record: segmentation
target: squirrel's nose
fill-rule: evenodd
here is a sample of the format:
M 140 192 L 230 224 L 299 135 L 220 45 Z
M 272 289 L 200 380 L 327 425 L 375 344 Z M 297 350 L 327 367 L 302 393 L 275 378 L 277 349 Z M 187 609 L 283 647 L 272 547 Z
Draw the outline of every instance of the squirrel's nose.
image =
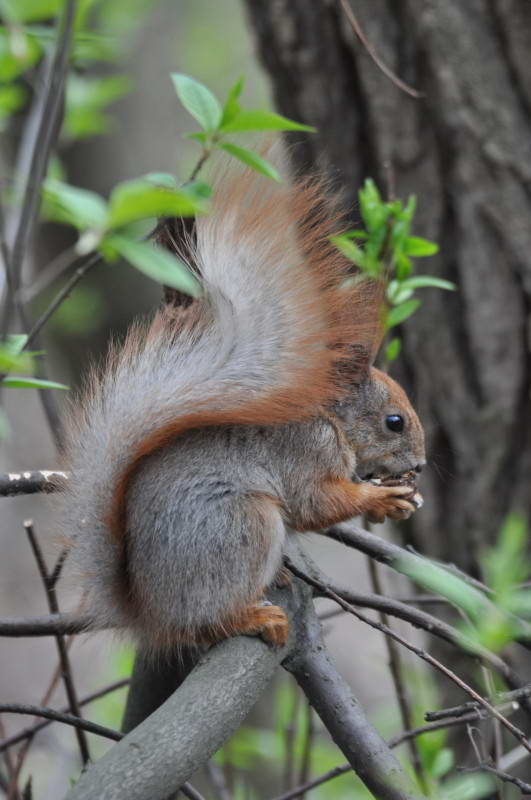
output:
M 418 473 L 420 473 L 425 465 L 426 465 L 426 461 L 424 459 L 423 461 L 418 463 L 414 468 L 414 471 Z

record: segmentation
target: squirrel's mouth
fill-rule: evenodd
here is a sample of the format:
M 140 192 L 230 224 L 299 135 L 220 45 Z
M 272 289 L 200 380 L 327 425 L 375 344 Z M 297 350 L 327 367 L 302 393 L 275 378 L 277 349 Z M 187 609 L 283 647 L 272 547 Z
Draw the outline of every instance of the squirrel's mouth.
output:
M 377 484 L 390 485 L 395 485 L 396 482 L 416 485 L 418 474 L 415 470 L 408 470 L 401 473 L 397 473 L 393 474 L 372 472 L 358 475 L 357 477 L 363 481 L 370 481 Z

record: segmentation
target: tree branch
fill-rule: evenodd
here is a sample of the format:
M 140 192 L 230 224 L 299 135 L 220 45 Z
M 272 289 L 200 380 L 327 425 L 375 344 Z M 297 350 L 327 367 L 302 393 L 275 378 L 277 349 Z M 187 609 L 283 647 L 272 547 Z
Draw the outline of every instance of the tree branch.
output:
M 367 720 L 361 707 L 352 695 L 350 689 L 333 664 L 322 640 L 320 623 L 312 605 L 308 605 L 298 637 L 296 648 L 284 663 L 284 667 L 292 673 L 322 720 L 337 745 L 348 759 L 350 764 L 369 789 L 381 800 L 411 800 L 422 797 L 413 785 L 385 743 Z
M 26 739 L 32 738 L 43 729 L 51 724 L 55 720 L 46 719 L 42 721 L 22 730 L 10 737 L 0 741 L 0 753 L 4 751 Z M 94 701 L 126 686 L 129 684 L 129 679 L 122 679 L 111 684 L 81 699 L 78 704 L 82 707 Z M 68 714 L 68 707 L 59 710 L 59 713 Z
M 100 725 L 64 712 L 49 708 L 26 704 L 0 704 L 0 713 L 8 713 L 28 715 L 39 717 L 52 721 L 57 721 L 88 732 L 96 734 L 103 737 L 117 741 L 123 737 L 121 733 Z
M 354 616 L 371 627 L 391 637 L 443 674 L 475 700 L 503 725 L 522 745 L 531 754 L 531 746 L 524 732 L 518 728 L 505 717 L 501 713 L 455 673 L 427 652 L 418 647 L 394 631 L 362 614 L 353 606 L 345 601 L 324 583 L 311 576 L 306 574 L 293 564 L 289 558 L 285 557 L 285 561 L 293 574 L 305 581 L 328 597 L 333 599 Z
M 448 642 L 473 657 L 479 659 L 500 674 L 512 686 L 521 688 L 523 682 L 510 666 L 500 657 L 472 640 L 453 626 L 422 610 L 410 606 L 398 600 L 380 595 L 356 593 L 347 588 L 338 586 L 327 579 L 326 586 L 348 603 L 358 607 L 369 608 L 384 612 L 388 615 L 401 619 L 412 625 Z M 315 591 L 319 595 L 319 589 Z
M 50 613 L 59 614 L 59 608 L 55 586 L 51 581 L 40 545 L 34 530 L 32 521 L 24 521 L 24 525 L 44 588 Z M 59 657 L 60 673 L 63 682 L 71 713 L 77 718 L 81 718 L 81 713 L 74 682 L 67 648 L 63 636 L 59 634 L 54 634 Z M 76 735 L 83 764 L 86 765 L 90 759 L 90 754 L 87 739 L 82 728 L 76 728 Z
M 57 491 L 60 487 L 59 483 L 68 479 L 68 474 L 64 472 L 53 470 L 34 470 L 30 471 L 17 471 L 6 473 L 0 473 L 0 496 L 9 496 L 24 495 L 45 492 L 45 493 Z
M 90 800 L 104 795 L 107 800 L 164 800 L 181 786 L 223 743 L 239 726 L 246 715 L 258 699 L 287 651 L 272 648 L 256 637 L 238 637 L 227 640 L 212 648 L 174 694 L 159 708 L 84 773 L 67 796 L 68 800 Z M 294 596 L 302 591 L 285 589 L 272 595 L 288 607 L 291 619 L 296 608 Z M 294 635 L 292 631 L 288 650 L 293 644 Z
M 386 564 L 393 569 L 405 575 L 419 585 L 424 586 L 423 579 L 427 566 L 432 568 L 435 566 L 454 575 L 456 571 L 449 565 L 438 563 L 403 548 L 361 528 L 352 522 L 345 522 L 328 528 L 323 534 L 334 540 L 365 553 L 378 561 Z M 459 577 L 469 585 L 469 590 L 473 595 L 477 608 L 486 614 L 495 613 L 499 616 L 503 612 L 494 605 L 485 594 L 483 588 L 478 589 L 476 580 L 459 571 Z M 511 614 L 511 619 L 518 627 L 518 641 L 524 645 L 528 645 L 531 638 L 531 625 L 525 620 Z
M 75 613 L 58 613 L 45 616 L 18 618 L 0 618 L 0 636 L 13 637 L 24 637 L 47 636 L 79 634 L 94 630 L 92 619 Z

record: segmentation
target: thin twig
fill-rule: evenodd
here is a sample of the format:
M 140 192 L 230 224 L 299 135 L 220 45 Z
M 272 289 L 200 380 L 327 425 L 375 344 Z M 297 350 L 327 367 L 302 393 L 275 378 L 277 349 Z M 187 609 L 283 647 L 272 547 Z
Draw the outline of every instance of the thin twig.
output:
M 223 771 L 213 760 L 209 760 L 207 763 L 205 768 L 213 788 L 219 800 L 232 800 L 232 796 L 226 783 Z
M 502 781 L 508 783 L 515 785 L 524 795 L 531 795 L 531 784 L 528 783 L 497 768 L 485 761 L 480 761 L 478 765 L 472 768 L 456 768 L 460 772 L 474 772 L 479 770 L 487 772 L 494 775 Z
M 315 731 L 313 712 L 312 706 L 308 703 L 307 706 L 307 715 L 303 749 L 301 764 L 299 775 L 299 783 L 303 784 L 308 781 L 311 767 L 311 757 Z M 300 797 L 304 799 L 304 792 Z
M 456 717 L 463 716 L 472 710 L 480 708 L 477 702 L 469 701 L 468 702 L 452 707 L 431 712 L 426 712 L 425 719 L 429 721 L 436 721 L 445 719 L 451 717 Z M 513 704 L 516 709 L 518 706 L 518 700 L 531 695 L 531 683 L 513 691 L 500 693 L 496 698 L 498 704 Z
M 60 613 L 34 617 L 20 618 L 0 618 L 0 636 L 13 637 L 32 637 L 79 634 L 94 630 L 91 618 L 73 613 Z
M 11 747 L 29 738 L 33 738 L 38 732 L 52 724 L 52 720 L 44 720 L 20 731 L 9 738 L 4 738 L 0 743 L 0 752 L 6 751 Z M 113 692 L 129 685 L 129 679 L 121 679 L 79 700 L 79 705 L 82 707 Z M 68 713 L 68 706 L 60 709 L 60 713 Z
M 444 675 L 474 699 L 494 717 L 499 720 L 502 724 L 525 748 L 531 755 L 531 746 L 524 732 L 517 727 L 471 687 L 467 684 L 455 673 L 428 653 L 407 640 L 403 637 L 380 623 L 373 620 L 360 612 L 353 606 L 345 601 L 325 584 L 304 573 L 295 566 L 289 558 L 285 556 L 285 562 L 289 569 L 298 577 L 317 589 L 323 594 L 333 599 L 346 610 L 361 621 L 391 637 Z
M 403 732 L 388 740 L 388 746 L 393 749 L 412 738 L 431 733 L 445 728 L 462 726 L 467 723 L 478 719 L 482 716 L 480 711 L 469 712 L 468 717 L 464 717 L 457 719 L 449 719 L 442 722 L 431 723 Z M 276 797 L 272 800 L 295 800 L 301 797 L 303 793 L 322 785 L 331 780 L 352 771 L 351 765 L 347 763 L 334 768 L 304 784 L 296 787 L 291 790 Z
M 28 704 L 16 704 L 0 704 L 0 713 L 11 713 L 16 714 L 29 715 L 63 723 L 71 726 L 78 730 L 96 734 L 100 736 L 118 741 L 122 738 L 122 733 L 91 722 L 77 716 L 52 709 Z
M 399 708 L 403 728 L 407 730 L 413 728 L 413 720 L 407 690 L 403 680 L 400 654 L 397 646 L 393 639 L 384 635 L 384 642 L 388 655 L 389 668 Z M 418 747 L 415 739 L 411 738 L 408 743 L 411 758 L 414 770 L 420 781 L 423 788 L 426 789 L 426 780 Z M 383 590 L 378 571 L 378 564 L 369 557 L 367 559 L 369 574 L 373 591 L 383 596 Z M 381 609 L 378 613 L 381 623 L 391 628 L 389 616 Z
M 297 721 L 301 698 L 301 694 L 298 686 L 294 684 L 293 693 L 293 701 L 288 722 L 284 730 L 284 747 L 285 751 L 284 768 L 284 777 L 283 784 L 287 790 L 294 786 L 295 782 L 294 763 L 295 763 L 294 750 L 296 733 Z
M 27 349 L 33 342 L 44 326 L 78 283 L 88 271 L 99 263 L 101 256 L 97 253 L 92 253 L 86 257 L 67 282 L 57 294 L 48 307 L 34 324 L 28 334 L 24 349 Z
M 354 31 L 370 57 L 384 75 L 390 79 L 393 84 L 410 96 L 417 99 L 423 97 L 423 93 L 410 86 L 402 80 L 388 67 L 382 62 L 371 43 L 365 35 L 347 0 L 340 0 L 340 4 Z
M 59 609 L 55 587 L 51 584 L 44 558 L 31 521 L 25 521 L 24 524 L 44 587 L 50 612 L 54 614 L 59 613 Z M 55 637 L 58 651 L 62 678 L 70 709 L 73 715 L 79 718 L 81 714 L 67 650 L 63 637 L 58 633 Z M 83 764 L 87 764 L 90 759 L 90 754 L 86 737 L 82 729 L 77 729 L 76 734 Z
M 16 471 L 5 473 L 0 473 L 0 496 L 7 497 L 11 496 L 24 495 L 45 492 L 43 493 L 55 492 L 61 488 L 61 484 L 68 480 L 68 474 L 64 472 L 55 470 L 29 470 L 27 471 Z

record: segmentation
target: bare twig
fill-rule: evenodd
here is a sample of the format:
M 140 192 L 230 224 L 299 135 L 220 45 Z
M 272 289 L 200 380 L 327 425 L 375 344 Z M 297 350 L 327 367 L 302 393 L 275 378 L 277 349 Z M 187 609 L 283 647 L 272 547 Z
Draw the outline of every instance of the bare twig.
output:
M 0 753 L 4 751 L 26 739 L 34 737 L 37 733 L 51 724 L 53 720 L 47 719 L 22 730 L 8 738 L 4 738 L 0 743 Z M 79 700 L 79 705 L 82 707 L 88 704 L 128 685 L 130 679 L 122 679 L 111 684 Z M 68 714 L 68 707 L 59 710 L 60 713 Z
M 55 470 L 34 470 L 30 471 L 16 471 L 0 474 L 0 496 L 7 496 L 24 495 L 45 492 L 52 492 L 56 491 L 60 488 L 60 484 L 68 479 L 67 473 Z
M 468 716 L 457 719 L 449 719 L 442 722 L 431 723 L 403 732 L 388 740 L 387 744 L 392 749 L 400 745 L 410 739 L 439 730 L 454 727 L 462 726 L 467 723 L 482 718 L 482 712 L 476 711 L 470 712 Z M 347 763 L 330 770 L 302 785 L 298 786 L 287 792 L 272 799 L 275 800 L 295 800 L 301 797 L 304 792 L 307 792 L 335 778 L 352 771 L 351 765 Z
M 51 582 L 39 543 L 34 530 L 32 521 L 24 521 L 24 526 L 31 546 L 44 587 L 49 609 L 52 614 L 59 614 L 59 609 L 55 587 Z M 67 650 L 62 634 L 55 635 L 61 669 L 61 675 L 70 709 L 73 715 L 80 718 L 81 714 Z M 86 737 L 82 729 L 75 729 L 83 764 L 87 764 L 90 759 L 90 754 Z
M 399 708 L 403 729 L 409 729 L 413 727 L 413 722 L 407 690 L 403 680 L 400 654 L 397 646 L 393 639 L 384 636 L 384 642 L 388 655 L 389 668 Z M 414 770 L 422 784 L 425 788 L 426 781 L 418 747 L 415 739 L 411 738 L 408 743 L 411 758 Z M 378 571 L 378 564 L 369 557 L 367 559 L 369 574 L 373 591 L 380 595 L 384 595 Z M 379 619 L 386 627 L 391 627 L 389 618 L 384 611 L 379 610 Z
M 97 253 L 92 253 L 87 256 L 77 268 L 71 277 L 57 294 L 48 307 L 34 324 L 28 334 L 28 337 L 24 347 L 25 350 L 31 345 L 44 326 L 67 297 L 73 289 L 91 268 L 100 262 L 100 255 Z
M 292 572 L 298 577 L 317 589 L 324 595 L 333 599 L 346 610 L 361 621 L 391 637 L 443 674 L 479 703 L 483 707 L 505 727 L 522 745 L 531 755 L 531 746 L 524 732 L 517 727 L 471 687 L 467 684 L 455 673 L 428 653 L 407 640 L 396 632 L 362 614 L 353 606 L 344 600 L 324 583 L 306 574 L 293 564 L 289 558 L 285 557 L 285 561 Z
M 390 79 L 393 84 L 410 96 L 417 99 L 423 97 L 424 94 L 413 88 L 400 79 L 393 71 L 382 62 L 371 43 L 365 35 L 347 0 L 340 0 L 340 4 L 354 31 L 372 60 L 384 75 Z
M 0 618 L 0 636 L 13 637 L 27 637 L 81 634 L 93 629 L 91 618 L 74 613 L 60 613 L 43 616 L 22 618 Z
M 311 705 L 307 704 L 307 711 L 306 727 L 305 731 L 303 750 L 299 775 L 299 783 L 303 784 L 308 781 L 309 773 L 310 775 L 312 749 L 315 731 L 313 712 Z M 304 794 L 300 796 L 303 798 Z
M 213 760 L 207 761 L 207 763 L 205 768 L 210 781 L 218 799 L 219 800 L 232 800 L 232 796 L 226 783 L 223 771 Z
M 94 733 L 100 736 L 118 741 L 123 737 L 121 733 L 78 717 L 74 715 L 49 708 L 26 704 L 16 704 L 0 704 L 0 713 L 11 713 L 16 714 L 29 715 L 63 723 L 71 726 L 78 730 Z
M 485 761 L 480 761 L 478 765 L 472 768 L 456 768 L 461 772 L 474 772 L 479 770 L 487 772 L 495 776 L 503 782 L 515 785 L 524 795 L 531 795 L 531 784 L 528 783 L 497 768 Z
M 424 718 L 429 721 L 436 721 L 445 719 L 451 717 L 457 717 L 466 715 L 472 710 L 479 708 L 479 704 L 473 700 L 457 706 L 426 713 Z M 513 704 L 516 709 L 518 706 L 518 702 L 521 698 L 531 696 L 531 683 L 513 691 L 500 693 L 495 699 L 501 704 Z
M 288 721 L 284 729 L 284 748 L 285 752 L 284 763 L 284 785 L 286 789 L 292 788 L 295 782 L 294 763 L 295 763 L 294 750 L 295 743 L 297 722 L 301 698 L 301 693 L 297 685 L 294 683 L 292 703 Z

